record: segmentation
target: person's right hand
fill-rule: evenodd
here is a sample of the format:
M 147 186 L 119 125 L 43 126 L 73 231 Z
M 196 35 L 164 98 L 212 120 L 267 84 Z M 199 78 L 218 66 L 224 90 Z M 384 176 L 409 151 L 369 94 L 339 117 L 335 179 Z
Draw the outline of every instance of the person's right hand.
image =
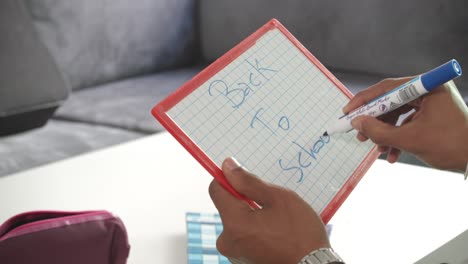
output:
M 402 150 L 413 154 L 421 160 L 436 168 L 443 169 L 464 171 L 467 165 L 468 157 L 468 108 L 459 93 L 454 83 L 450 81 L 427 94 L 394 111 L 382 116 L 378 119 L 367 116 L 361 116 L 353 119 L 352 124 L 355 129 L 359 131 L 357 138 L 361 141 L 370 139 L 379 146 L 380 152 L 388 152 L 387 160 L 392 163 L 397 160 Z M 343 112 L 347 113 L 383 94 L 412 79 L 411 77 L 395 79 L 386 79 L 360 92 L 343 108 Z M 416 112 L 406 118 L 400 127 L 394 125 L 400 114 L 407 112 L 413 108 Z

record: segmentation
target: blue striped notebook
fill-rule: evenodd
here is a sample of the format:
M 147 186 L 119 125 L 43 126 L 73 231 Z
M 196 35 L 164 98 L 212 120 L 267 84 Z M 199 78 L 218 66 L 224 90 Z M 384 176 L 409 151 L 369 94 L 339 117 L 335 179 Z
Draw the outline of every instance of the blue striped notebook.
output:
M 197 213 L 190 212 L 186 213 L 187 235 L 187 245 L 188 264 L 241 264 L 244 262 L 233 259 L 228 259 L 219 253 L 216 248 L 216 241 L 223 229 L 222 223 L 219 215 L 215 213 Z M 332 229 L 332 225 L 327 225 L 326 230 L 329 237 Z
M 219 253 L 216 248 L 216 240 L 222 231 L 223 227 L 219 215 L 212 213 L 192 213 L 188 212 L 186 215 L 187 233 L 188 245 L 187 250 L 188 260 L 188 264 L 230 264 L 230 261 Z

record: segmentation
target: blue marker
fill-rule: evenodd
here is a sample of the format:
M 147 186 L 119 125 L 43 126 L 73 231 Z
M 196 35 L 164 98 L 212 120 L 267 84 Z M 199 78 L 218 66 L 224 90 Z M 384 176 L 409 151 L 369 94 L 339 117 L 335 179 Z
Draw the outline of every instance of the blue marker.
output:
M 352 130 L 351 120 L 358 116 L 365 115 L 376 117 L 396 109 L 421 96 L 431 91 L 437 87 L 461 75 L 462 71 L 458 62 L 454 58 L 452 60 L 434 69 L 423 74 L 400 86 L 386 93 L 344 116 L 340 117 L 338 121 L 333 124 L 323 135 L 331 135 L 337 133 L 343 133 Z

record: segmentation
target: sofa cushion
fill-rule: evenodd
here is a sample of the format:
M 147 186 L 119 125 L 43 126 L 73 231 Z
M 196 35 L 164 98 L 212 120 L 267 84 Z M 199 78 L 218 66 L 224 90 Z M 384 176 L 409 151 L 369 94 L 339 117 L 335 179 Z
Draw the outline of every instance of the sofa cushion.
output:
M 83 122 L 95 124 L 101 124 L 109 126 L 149 133 L 155 132 L 163 130 L 162 126 L 154 119 L 150 113 L 152 107 L 200 71 L 202 67 L 191 67 L 181 69 L 153 74 L 98 86 L 91 88 L 74 92 L 69 99 L 56 113 L 56 118 Z
M 196 44 L 196 33 L 194 20 L 195 10 L 193 0 L 142 0 L 138 1 L 126 0 L 78 0 L 74 1 L 52 0 L 22 0 L 27 3 L 39 35 L 57 61 L 61 69 L 69 80 L 73 89 L 77 89 L 118 79 L 182 65 L 189 63 L 194 59 Z
M 247 0 L 200 0 L 200 27 L 202 55 L 209 60 L 214 60 L 262 25 L 272 18 L 277 18 L 326 66 L 343 70 L 373 73 L 390 77 L 414 75 L 424 72 L 453 58 L 457 59 L 463 67 L 468 67 L 467 0 L 446 1 L 440 0 L 422 0 L 408 1 L 404 0 L 386 1 L 364 0 L 351 1 L 343 0 L 331 1 L 309 0 L 292 0 L 288 1 L 272 0 L 251 1 Z M 462 76 L 456 82 L 468 100 L 468 78 Z
M 67 98 L 69 90 L 53 60 L 35 33 L 34 27 L 22 2 L 15 0 L 1 0 L 0 5 L 0 103 L 0 136 L 30 129 L 44 124 L 53 113 L 56 108 Z
M 0 176 L 4 176 L 16 172 L 69 157 L 130 140 L 145 136 L 142 134 L 113 128 L 68 122 L 52 120 L 47 123 L 47 126 L 24 133 L 2 138 L 0 140 Z

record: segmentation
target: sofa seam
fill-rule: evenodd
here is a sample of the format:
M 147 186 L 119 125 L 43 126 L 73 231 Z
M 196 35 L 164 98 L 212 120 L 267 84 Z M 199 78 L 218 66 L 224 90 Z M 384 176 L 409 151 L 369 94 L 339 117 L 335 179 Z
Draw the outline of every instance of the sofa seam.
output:
M 75 118 L 56 116 L 52 116 L 51 120 L 63 121 L 73 123 L 82 124 L 95 125 L 103 127 L 125 130 L 125 131 L 138 133 L 144 135 L 148 135 L 160 132 L 162 131 L 150 131 L 142 129 L 131 129 L 120 126 L 107 123 L 102 123 L 87 121 Z

